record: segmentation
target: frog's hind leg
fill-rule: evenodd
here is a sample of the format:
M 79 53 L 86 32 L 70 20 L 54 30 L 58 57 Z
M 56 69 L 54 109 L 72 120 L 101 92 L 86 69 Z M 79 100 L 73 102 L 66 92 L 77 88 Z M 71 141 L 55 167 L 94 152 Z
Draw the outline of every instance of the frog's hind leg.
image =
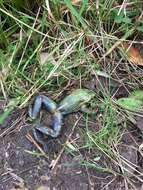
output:
M 35 97 L 33 105 L 30 105 L 29 108 L 28 112 L 30 117 L 33 119 L 36 119 L 40 111 L 42 106 L 44 106 L 47 111 L 53 114 L 56 110 L 57 107 L 55 102 L 46 96 L 42 95 L 39 95 Z
M 35 129 L 39 131 L 45 135 L 50 136 L 54 138 L 56 138 L 58 136 L 57 132 L 52 129 L 47 127 L 47 126 L 40 124 L 40 125 L 35 127 Z
M 46 110 L 52 114 L 55 113 L 57 106 L 55 102 L 51 99 L 44 95 L 41 95 L 42 101 L 42 103 Z
M 60 135 L 61 128 L 62 126 L 62 122 L 63 116 L 61 112 L 60 111 L 56 111 L 53 115 L 53 118 L 52 127 L 54 131 L 54 137 L 56 137 Z
M 31 103 L 28 109 L 28 113 L 29 115 L 32 119 L 36 119 L 40 111 L 42 104 L 42 99 L 41 95 L 40 95 L 36 96 L 36 97 L 32 106 Z
M 60 135 L 62 120 L 62 114 L 60 112 L 56 111 L 53 115 L 53 119 L 52 128 L 50 128 L 45 125 L 41 123 L 40 123 L 35 126 L 35 130 L 36 129 L 42 133 L 48 136 L 50 136 L 54 138 L 58 137 Z

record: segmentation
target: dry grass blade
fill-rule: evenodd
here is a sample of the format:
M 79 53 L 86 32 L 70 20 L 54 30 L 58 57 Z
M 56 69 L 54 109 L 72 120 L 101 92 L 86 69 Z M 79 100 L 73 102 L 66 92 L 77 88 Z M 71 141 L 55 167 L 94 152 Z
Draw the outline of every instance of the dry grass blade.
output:
M 49 0 L 45 0 L 45 2 L 48 13 L 51 18 L 55 20 L 50 8 Z
M 0 7 L 0 11 L 5 14 L 7 15 L 22 25 L 23 25 L 35 32 L 43 36 L 45 36 L 51 39 L 56 39 L 54 37 L 47 35 L 49 34 L 44 34 L 44 33 L 34 28 L 22 21 L 17 18 L 8 12 L 1 8 Z
M 26 135 L 26 137 L 27 139 L 36 146 L 36 147 L 43 155 L 43 157 L 44 155 L 47 159 L 48 157 L 46 154 L 38 144 L 29 133 Z
M 62 54 L 57 62 L 57 64 L 56 64 L 48 75 L 46 79 L 47 80 L 42 81 L 44 82 L 42 83 L 38 86 L 38 88 L 35 87 L 38 82 L 34 84 L 28 92 L 29 95 L 23 103 L 19 106 L 20 108 L 27 103 L 27 102 L 37 90 L 38 90 L 52 77 L 56 71 L 68 56 L 72 53 L 73 53 L 74 50 L 73 50 L 76 44 L 79 42 L 83 35 L 83 33 L 81 33 L 77 40 L 73 41 L 73 43 L 72 43 L 68 46 L 67 47 Z M 26 93 L 24 96 L 27 95 Z M 36 49 L 35 52 L 37 51 Z
M 139 151 L 143 158 L 143 142 L 139 147 Z
M 13 131 L 16 127 L 18 127 L 22 124 L 20 123 L 24 121 L 22 121 L 24 114 L 24 112 L 19 119 L 18 117 L 12 124 L 12 125 L 5 130 L 0 134 L 0 138 L 2 138 L 6 135 L 10 134 L 12 130 Z

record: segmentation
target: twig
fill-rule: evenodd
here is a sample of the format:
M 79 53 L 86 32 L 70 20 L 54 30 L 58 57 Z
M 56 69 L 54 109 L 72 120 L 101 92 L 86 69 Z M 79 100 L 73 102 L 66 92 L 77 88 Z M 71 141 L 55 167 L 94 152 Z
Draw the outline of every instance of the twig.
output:
M 22 119 L 24 114 L 22 114 L 22 116 L 13 122 L 11 126 L 6 129 L 5 131 L 0 134 L 0 138 L 4 137 L 6 135 L 12 131 L 12 129 L 14 129 L 16 125 L 20 122 L 21 122 L 21 117 Z
M 139 147 L 139 151 L 143 158 L 143 142 Z
M 43 155 L 43 157 L 44 155 L 47 159 L 48 157 L 46 154 L 38 144 L 29 133 L 26 135 L 26 137 L 27 139 L 36 146 L 36 147 Z

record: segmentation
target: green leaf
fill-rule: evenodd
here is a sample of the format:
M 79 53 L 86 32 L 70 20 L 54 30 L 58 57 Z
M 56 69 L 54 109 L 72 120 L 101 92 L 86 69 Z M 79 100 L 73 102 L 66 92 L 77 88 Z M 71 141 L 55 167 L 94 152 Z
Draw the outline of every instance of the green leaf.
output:
M 6 108 L 2 114 L 0 116 L 0 124 L 3 124 L 5 120 L 11 113 L 19 102 L 19 98 L 15 98 L 11 100 L 8 104 Z
M 122 107 L 126 109 L 128 109 L 132 111 L 139 111 L 143 105 L 143 101 L 136 99 L 133 97 L 128 97 L 126 98 L 121 98 L 117 100 L 117 104 Z
M 122 15 L 121 15 L 117 15 L 117 17 L 116 15 L 114 19 L 115 23 L 121 24 L 119 23 L 122 23 L 123 17 Z
M 125 17 L 122 15 L 119 15 L 115 16 L 115 17 L 114 21 L 119 24 L 121 23 L 125 23 L 130 24 L 131 23 L 131 19 L 129 17 Z
M 6 118 L 9 116 L 13 109 L 13 107 L 12 107 L 8 109 L 0 115 L 0 124 L 3 124 Z
M 133 91 L 130 96 L 130 97 L 134 97 L 132 98 L 137 99 L 143 102 L 143 91 L 141 90 L 135 90 L 137 91 Z
M 82 4 L 79 15 L 81 16 L 82 14 L 85 10 L 88 5 L 88 0 L 83 0 L 82 3 Z
M 122 17 L 122 22 L 125 23 L 130 24 L 131 23 L 131 19 L 128 17 L 124 17 L 123 19 Z
M 143 32 L 143 25 L 139 26 L 137 28 L 138 31 Z

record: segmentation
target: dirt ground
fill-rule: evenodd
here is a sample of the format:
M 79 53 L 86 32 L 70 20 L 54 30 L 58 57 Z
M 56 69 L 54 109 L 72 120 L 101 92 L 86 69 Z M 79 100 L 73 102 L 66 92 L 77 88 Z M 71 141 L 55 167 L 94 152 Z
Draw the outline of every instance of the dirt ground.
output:
M 23 110 L 17 110 L 11 114 L 11 117 L 7 118 L 4 124 L 0 126 L 0 190 L 34 190 L 40 186 L 46 186 L 46 190 L 104 190 L 118 190 L 133 189 L 142 190 L 143 187 L 141 182 L 132 176 L 127 177 L 122 175 L 122 168 L 118 167 L 106 156 L 100 152 L 96 151 L 96 146 L 94 151 L 87 150 L 81 148 L 74 152 L 70 152 L 69 149 L 63 148 L 66 141 L 74 141 L 78 144 L 82 144 L 84 137 L 82 137 L 82 131 L 85 127 L 85 121 L 81 113 L 72 114 L 66 117 L 63 124 L 63 131 L 61 132 L 61 136 L 56 139 L 45 139 L 47 149 L 46 152 L 47 157 L 41 156 L 39 151 L 33 142 L 28 138 L 28 134 L 33 135 L 31 129 L 33 125 L 27 120 L 27 114 L 25 109 Z M 135 135 L 138 133 L 138 129 L 134 130 L 130 129 L 130 131 L 124 131 L 124 135 L 122 137 L 119 149 L 120 154 L 134 164 L 140 172 L 143 172 L 143 161 L 141 155 L 131 147 L 135 147 L 136 142 L 140 144 L 142 140 Z M 92 159 L 100 157 L 97 161 L 98 165 L 104 168 L 110 168 L 118 173 L 118 176 L 109 171 L 99 171 L 98 169 L 82 164 L 81 160 L 87 161 L 94 160 Z M 99 130 L 100 126 L 95 121 L 94 116 L 89 124 L 90 130 L 94 132 Z M 79 121 L 74 130 L 73 126 L 79 118 Z M 54 163 L 56 167 L 52 168 L 52 167 Z M 57 163 L 54 162 L 56 159 Z

